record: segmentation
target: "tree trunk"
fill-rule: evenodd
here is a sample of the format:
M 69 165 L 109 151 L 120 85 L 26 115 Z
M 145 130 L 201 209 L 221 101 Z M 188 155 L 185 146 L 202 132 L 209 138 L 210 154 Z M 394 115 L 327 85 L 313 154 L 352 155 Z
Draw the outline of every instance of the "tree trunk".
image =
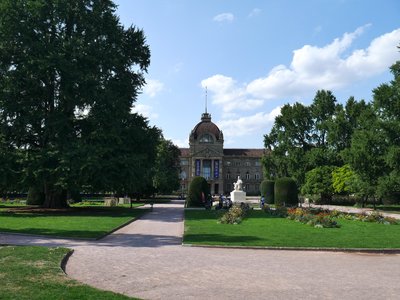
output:
M 69 207 L 67 201 L 67 192 L 66 190 L 58 189 L 51 185 L 47 184 L 45 184 L 45 189 L 44 187 L 45 193 L 45 200 L 43 204 L 44 209 L 45 208 L 65 208 Z

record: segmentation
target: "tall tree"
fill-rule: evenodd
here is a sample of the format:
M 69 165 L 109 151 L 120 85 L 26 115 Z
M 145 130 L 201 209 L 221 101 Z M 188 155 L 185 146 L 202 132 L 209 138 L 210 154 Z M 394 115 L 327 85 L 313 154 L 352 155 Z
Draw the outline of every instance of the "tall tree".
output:
M 66 191 L 79 185 L 76 179 L 85 171 L 83 158 L 88 155 L 84 152 L 91 148 L 84 147 L 87 135 L 98 136 L 98 150 L 110 153 L 122 146 L 122 141 L 119 135 L 128 126 L 132 104 L 144 82 L 143 74 L 149 65 L 150 53 L 143 32 L 133 27 L 124 29 L 115 13 L 116 6 L 109 0 L 91 1 L 87 0 L 4 0 L 0 4 L 0 126 L 6 144 L 14 149 L 23 151 L 21 180 L 27 186 L 38 186 L 45 192 L 45 207 L 66 207 Z M 102 167 L 110 162 L 99 158 L 96 163 Z
M 156 191 L 160 193 L 170 193 L 179 189 L 180 181 L 179 175 L 180 173 L 180 151 L 178 147 L 168 140 L 162 139 L 160 143 L 157 148 L 157 155 L 155 167 L 154 177 L 153 181 Z
M 311 106 L 311 110 L 312 116 L 314 120 L 314 132 L 313 137 L 315 141 L 315 147 L 327 147 L 327 136 L 329 124 L 335 112 L 336 108 L 336 99 L 331 91 L 319 90 L 316 94 L 314 98 L 313 102 Z
M 300 183 L 304 182 L 305 167 L 304 154 L 312 148 L 312 133 L 313 123 L 309 107 L 299 103 L 292 104 L 294 105 L 287 104 L 282 107 L 280 115 L 276 117 L 274 125 L 270 133 L 264 136 L 264 142 L 269 154 L 264 157 L 264 165 L 266 172 L 267 178 L 272 177 L 277 177 L 292 176 Z
M 394 78 L 390 83 L 381 85 L 377 88 L 373 90 L 374 99 L 373 100 L 373 106 L 380 120 L 378 124 L 379 129 L 382 131 L 386 145 L 386 150 L 383 158 L 387 168 L 382 176 L 379 180 L 377 194 L 381 197 L 386 197 L 394 194 L 400 199 L 400 61 L 398 61 L 390 68 Z

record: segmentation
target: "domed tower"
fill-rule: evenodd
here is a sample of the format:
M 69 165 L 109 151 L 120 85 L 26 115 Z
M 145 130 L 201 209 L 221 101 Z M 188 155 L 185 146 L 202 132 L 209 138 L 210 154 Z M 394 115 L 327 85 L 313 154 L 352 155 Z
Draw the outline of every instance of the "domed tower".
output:
M 201 115 L 201 121 L 194 127 L 190 134 L 189 141 L 189 148 L 191 160 L 190 165 L 190 179 L 196 176 L 203 176 L 210 184 L 211 193 L 218 194 L 222 192 L 223 186 L 222 166 L 223 152 L 223 134 L 216 124 L 211 121 L 211 115 L 207 111 Z

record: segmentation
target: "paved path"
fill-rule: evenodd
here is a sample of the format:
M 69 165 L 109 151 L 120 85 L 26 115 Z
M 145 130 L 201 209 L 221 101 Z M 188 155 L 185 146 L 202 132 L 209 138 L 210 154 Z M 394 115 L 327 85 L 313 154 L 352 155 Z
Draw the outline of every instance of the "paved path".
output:
M 391 255 L 323 252 L 196 248 L 180 246 L 183 230 L 183 205 L 178 202 L 169 204 L 155 205 L 154 211 L 100 241 L 91 242 L 4 235 L 0 235 L 0 243 L 32 244 L 43 245 L 63 245 L 76 249 L 67 265 L 67 272 L 69 276 L 96 287 L 146 299 L 357 299 L 400 299 L 400 293 L 400 255 Z

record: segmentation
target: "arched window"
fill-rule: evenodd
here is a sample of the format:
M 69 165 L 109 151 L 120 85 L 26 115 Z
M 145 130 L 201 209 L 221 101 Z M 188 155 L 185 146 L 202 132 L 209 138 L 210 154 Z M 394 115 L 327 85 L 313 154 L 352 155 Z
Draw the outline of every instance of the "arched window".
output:
M 199 141 L 201 143 L 213 143 L 213 139 L 211 135 L 209 134 L 206 134 L 202 135 Z

